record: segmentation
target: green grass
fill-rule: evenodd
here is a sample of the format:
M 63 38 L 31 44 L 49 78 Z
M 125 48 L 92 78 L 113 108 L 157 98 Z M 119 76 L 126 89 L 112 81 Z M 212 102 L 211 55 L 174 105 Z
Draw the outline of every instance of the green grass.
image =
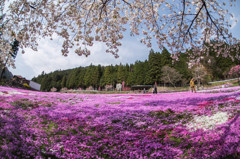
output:
M 72 93 L 89 94 L 121 94 L 138 93 L 143 93 L 143 90 L 138 90 L 140 91 L 135 90 L 137 91 L 63 91 L 63 93 Z M 189 91 L 190 87 L 189 86 L 181 87 L 159 87 L 161 86 L 157 87 L 158 92 L 164 93 L 173 92 Z M 204 86 L 202 87 L 207 88 L 219 86 L 229 83 L 230 83 L 234 84 L 228 87 L 231 87 L 238 86 L 238 80 L 231 80 L 233 81 L 228 81 L 215 83 L 202 85 L 200 86 Z M 153 92 L 153 88 L 148 89 L 150 90 L 146 90 L 146 93 L 151 93 Z M 197 84 L 196 85 L 197 87 Z
M 178 92 L 183 91 L 188 91 L 189 89 L 189 87 L 157 87 L 158 92 L 162 92 L 160 93 L 164 92 L 162 93 L 167 92 L 165 93 L 170 92 L 176 92 L 174 91 Z M 153 92 L 153 88 L 150 88 L 149 91 L 151 94 Z
M 222 85 L 229 83 L 230 83 L 234 84 L 228 87 L 231 87 L 238 86 L 238 80 L 235 80 L 231 81 L 227 81 L 223 82 L 213 83 L 205 86 L 208 87 L 214 87 Z
M 133 91 L 63 91 L 63 93 L 72 93 L 87 94 L 124 94 L 133 93 Z

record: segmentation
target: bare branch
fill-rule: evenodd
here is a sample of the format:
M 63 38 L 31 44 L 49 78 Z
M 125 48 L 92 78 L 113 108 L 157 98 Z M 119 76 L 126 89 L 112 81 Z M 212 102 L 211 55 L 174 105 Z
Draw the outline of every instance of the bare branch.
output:
M 29 4 L 30 8 L 35 9 L 37 9 L 35 7 Z

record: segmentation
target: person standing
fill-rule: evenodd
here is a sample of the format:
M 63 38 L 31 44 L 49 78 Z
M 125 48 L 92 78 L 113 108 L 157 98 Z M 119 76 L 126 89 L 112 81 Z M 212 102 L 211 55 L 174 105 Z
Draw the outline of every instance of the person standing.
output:
M 194 81 L 194 78 L 192 78 L 190 82 L 191 92 L 195 91 L 193 92 L 197 93 L 196 92 Z
M 153 94 L 157 94 L 157 83 L 155 81 L 154 89 L 153 90 Z

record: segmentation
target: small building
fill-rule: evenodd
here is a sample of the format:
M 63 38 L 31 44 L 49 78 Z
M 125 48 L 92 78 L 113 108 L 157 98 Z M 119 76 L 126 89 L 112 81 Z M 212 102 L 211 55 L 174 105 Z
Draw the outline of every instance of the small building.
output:
M 126 87 L 126 86 L 121 89 L 124 91 L 131 91 L 131 87 Z
M 40 89 L 41 85 L 33 81 L 30 81 L 29 85 L 32 89 L 40 91 Z
M 122 91 L 122 85 L 123 84 L 119 83 L 117 84 L 116 85 L 116 90 L 118 91 Z
M 35 90 L 40 91 L 40 89 L 41 85 L 33 81 L 28 80 L 25 78 L 19 75 L 14 75 L 12 79 L 12 85 L 16 86 L 20 88 L 24 88 L 26 84 L 29 85 L 28 88 L 30 85 L 30 89 L 31 89 Z
M 29 85 L 29 83 L 30 81 L 23 77 L 19 75 L 14 75 L 12 79 L 13 82 L 19 84 L 23 85 L 25 83 Z

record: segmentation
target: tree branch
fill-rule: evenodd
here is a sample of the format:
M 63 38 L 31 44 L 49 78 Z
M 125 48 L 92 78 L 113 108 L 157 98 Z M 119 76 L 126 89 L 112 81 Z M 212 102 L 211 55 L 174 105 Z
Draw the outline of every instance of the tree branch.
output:
M 128 5 L 132 8 L 131 4 L 125 1 L 125 0 L 121 0 Z
M 211 21 L 217 29 L 217 31 L 219 31 L 224 40 L 226 40 L 227 43 L 229 43 L 226 37 L 224 36 L 222 31 L 213 20 L 212 17 L 207 8 L 205 0 L 201 0 L 206 11 L 208 17 L 209 17 Z
M 105 9 L 105 13 L 107 13 L 106 10 L 106 6 L 109 1 L 112 1 L 110 0 L 106 0 L 104 1 L 102 0 L 102 5 L 101 10 L 99 14 L 99 20 L 103 19 L 102 18 L 102 13 L 104 8 Z
M 188 28 L 188 29 L 186 33 L 186 36 L 188 34 L 194 22 L 197 18 L 199 15 L 199 14 L 204 6 L 205 5 L 202 5 L 198 12 L 192 21 L 189 27 Z
M 185 0 L 183 0 L 183 9 L 182 18 L 180 26 L 180 34 L 182 31 L 182 27 L 185 13 Z
M 85 33 L 86 25 L 89 18 L 88 18 L 91 11 L 95 2 L 95 0 L 94 0 L 87 14 L 86 19 L 84 25 L 84 35 Z
M 185 42 L 185 39 L 188 34 L 189 34 L 189 36 L 192 42 L 192 37 L 190 31 L 191 28 L 193 24 L 199 15 L 201 11 L 204 6 L 203 4 L 201 7 L 191 22 L 191 23 L 188 28 L 183 38 L 182 47 Z
M 152 13 L 152 14 L 154 21 L 155 24 L 158 29 L 159 32 L 160 29 L 156 20 L 156 19 L 153 8 L 153 1 L 151 0 L 151 5 L 152 9 L 151 7 Z

